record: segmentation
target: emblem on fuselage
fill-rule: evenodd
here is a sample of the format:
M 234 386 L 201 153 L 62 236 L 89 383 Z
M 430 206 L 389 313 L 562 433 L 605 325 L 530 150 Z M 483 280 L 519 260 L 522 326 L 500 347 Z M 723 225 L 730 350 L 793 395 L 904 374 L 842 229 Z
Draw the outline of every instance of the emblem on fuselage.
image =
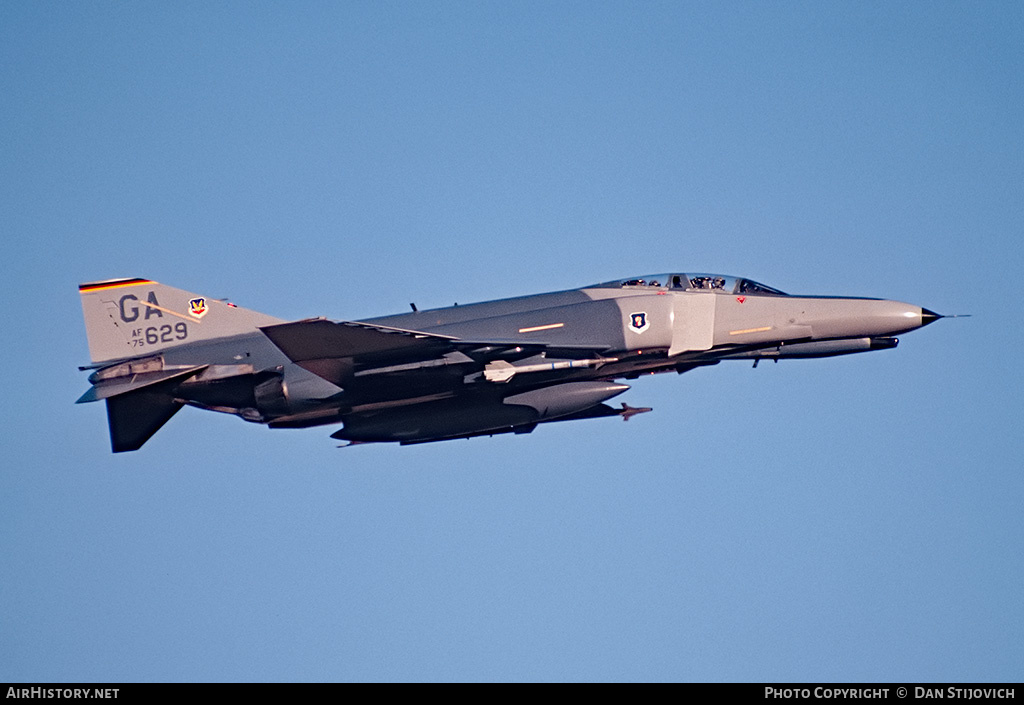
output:
M 649 323 L 646 312 L 630 313 L 630 318 L 629 329 L 636 333 L 641 333 L 648 329 L 650 324 Z
M 198 319 L 203 317 L 207 313 L 208 309 L 206 303 L 205 298 L 196 298 L 189 301 L 189 311 L 190 315 Z

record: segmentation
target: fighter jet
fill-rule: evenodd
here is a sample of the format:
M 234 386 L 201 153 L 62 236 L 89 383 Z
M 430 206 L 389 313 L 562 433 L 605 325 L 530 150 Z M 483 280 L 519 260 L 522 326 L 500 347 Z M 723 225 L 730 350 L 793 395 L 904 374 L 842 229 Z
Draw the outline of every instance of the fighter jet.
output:
M 91 358 L 90 388 L 77 402 L 106 401 L 112 451 L 136 451 L 184 405 L 236 415 L 247 421 L 282 428 L 342 425 L 331 437 L 353 444 L 383 442 L 410 444 L 506 433 L 527 434 L 543 423 L 617 416 L 627 419 L 650 408 L 604 403 L 630 389 L 622 382 L 644 374 L 687 371 L 725 361 L 818 358 L 896 348 L 899 336 L 944 317 L 920 306 L 883 299 L 791 295 L 749 279 L 717 274 L 672 273 L 634 277 L 563 291 L 428 310 L 357 321 L 313 318 L 291 322 L 137 277 L 79 285 Z

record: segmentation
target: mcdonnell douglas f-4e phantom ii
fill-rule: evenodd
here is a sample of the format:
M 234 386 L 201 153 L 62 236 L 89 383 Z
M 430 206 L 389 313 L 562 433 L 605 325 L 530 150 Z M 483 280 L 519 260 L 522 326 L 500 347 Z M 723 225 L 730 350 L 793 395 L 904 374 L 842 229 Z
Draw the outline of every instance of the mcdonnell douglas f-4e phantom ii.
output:
M 105 400 L 113 452 L 137 450 L 184 405 L 233 414 L 277 429 L 343 424 L 331 437 L 355 443 L 380 442 L 418 443 L 505 433 L 530 433 L 540 423 L 637 414 L 651 409 L 603 403 L 630 388 L 618 381 L 656 372 L 682 372 L 723 361 L 827 357 L 896 347 L 898 335 L 929 324 L 943 316 L 915 305 L 878 299 L 791 295 L 748 279 L 722 275 L 673 273 L 630 278 L 564 291 L 423 311 L 357 321 L 314 318 L 290 322 L 137 277 L 90 283 L 79 286 L 91 357 L 91 387 L 78 402 Z

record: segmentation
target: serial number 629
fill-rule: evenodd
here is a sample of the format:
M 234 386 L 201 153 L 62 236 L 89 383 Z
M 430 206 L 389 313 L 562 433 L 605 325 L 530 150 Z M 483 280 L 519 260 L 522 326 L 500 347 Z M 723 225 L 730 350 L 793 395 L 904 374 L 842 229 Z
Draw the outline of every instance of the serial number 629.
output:
M 188 328 L 185 322 L 180 322 L 173 325 L 166 324 L 156 327 L 139 328 L 132 331 L 132 347 L 142 347 L 148 345 L 154 345 L 158 343 L 169 343 L 178 340 L 185 340 L 188 336 Z

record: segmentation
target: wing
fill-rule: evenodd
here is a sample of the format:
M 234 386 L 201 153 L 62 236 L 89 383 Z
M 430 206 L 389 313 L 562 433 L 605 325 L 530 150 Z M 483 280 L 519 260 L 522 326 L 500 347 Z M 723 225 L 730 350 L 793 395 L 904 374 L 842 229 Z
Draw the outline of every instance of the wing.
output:
M 293 362 L 335 383 L 342 382 L 344 377 L 363 376 L 465 363 L 483 364 L 494 359 L 526 358 L 543 352 L 550 356 L 569 359 L 580 359 L 600 352 L 599 348 L 583 346 L 556 346 L 543 343 L 508 340 L 469 341 L 443 335 L 352 321 L 334 321 L 318 318 L 264 327 L 262 331 Z
M 321 318 L 269 326 L 261 328 L 265 335 L 293 361 L 300 364 L 311 361 L 347 358 L 354 360 L 378 359 L 383 360 L 429 357 L 452 349 L 453 338 L 420 332 L 347 321 L 335 322 Z

